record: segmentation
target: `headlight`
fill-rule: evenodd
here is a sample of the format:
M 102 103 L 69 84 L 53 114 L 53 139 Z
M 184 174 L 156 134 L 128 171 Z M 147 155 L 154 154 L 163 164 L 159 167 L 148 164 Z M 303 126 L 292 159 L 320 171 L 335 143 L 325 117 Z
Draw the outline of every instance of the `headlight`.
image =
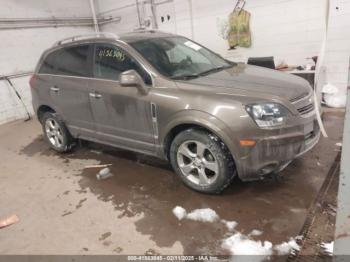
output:
M 248 105 L 246 106 L 246 110 L 250 116 L 251 116 L 258 126 L 263 128 L 268 127 L 274 127 L 279 126 L 285 124 L 288 114 L 288 109 L 281 105 L 276 103 L 262 103 L 260 104 L 256 104 Z

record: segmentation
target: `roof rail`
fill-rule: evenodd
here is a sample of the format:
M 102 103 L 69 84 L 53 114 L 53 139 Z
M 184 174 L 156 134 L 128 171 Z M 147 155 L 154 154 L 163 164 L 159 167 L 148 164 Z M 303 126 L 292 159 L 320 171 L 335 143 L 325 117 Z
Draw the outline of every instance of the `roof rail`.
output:
M 87 39 L 95 37 L 107 37 L 112 38 L 119 39 L 118 35 L 114 34 L 115 33 L 105 32 L 98 32 L 100 33 L 95 33 L 89 34 L 72 36 L 67 38 L 65 38 L 56 42 L 55 42 L 53 46 L 57 46 L 61 45 L 65 43 L 74 42 L 72 41 Z

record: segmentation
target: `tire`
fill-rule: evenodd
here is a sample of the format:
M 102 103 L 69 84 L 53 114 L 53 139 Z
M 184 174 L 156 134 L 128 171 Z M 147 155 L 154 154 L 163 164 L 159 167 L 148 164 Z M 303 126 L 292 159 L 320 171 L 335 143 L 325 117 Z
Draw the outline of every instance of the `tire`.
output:
M 192 189 L 203 193 L 216 194 L 221 193 L 226 187 L 230 185 L 236 174 L 236 170 L 234 161 L 228 149 L 220 139 L 214 135 L 202 129 L 198 129 L 190 128 L 178 134 L 171 143 L 169 156 L 172 167 L 186 185 Z
M 64 123 L 56 113 L 46 112 L 42 118 L 42 126 L 45 139 L 49 144 L 51 148 L 58 152 L 63 153 L 67 152 L 71 150 L 75 144 L 75 142 L 73 138 L 66 127 Z

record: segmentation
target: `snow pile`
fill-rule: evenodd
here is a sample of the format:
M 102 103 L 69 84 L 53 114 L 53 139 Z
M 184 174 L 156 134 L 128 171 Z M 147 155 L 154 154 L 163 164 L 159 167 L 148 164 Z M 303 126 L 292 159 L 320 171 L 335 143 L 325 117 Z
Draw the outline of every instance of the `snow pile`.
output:
M 215 211 L 209 208 L 204 208 L 206 209 L 196 209 L 192 211 L 193 212 L 187 214 L 186 218 L 189 219 L 197 221 L 208 222 L 213 222 L 219 219 L 219 217 Z
M 234 221 L 231 221 L 221 220 L 222 223 L 224 223 L 229 231 L 233 231 L 237 225 L 238 223 Z
M 172 211 L 175 216 L 180 220 L 181 220 L 186 217 L 187 212 L 186 211 L 185 209 L 179 206 L 176 206 Z
M 230 251 L 232 255 L 260 255 L 259 260 L 264 260 L 266 257 L 276 253 L 279 255 L 287 255 L 294 252 L 295 250 L 299 251 L 300 249 L 299 245 L 296 242 L 296 238 L 291 238 L 288 242 L 284 242 L 280 244 L 273 246 L 271 242 L 267 241 L 261 242 L 263 241 L 257 241 L 253 240 L 248 236 L 243 235 L 240 233 L 236 233 L 230 237 L 223 240 L 222 244 L 222 248 L 226 249 Z
M 172 211 L 175 216 L 180 220 L 184 219 L 184 218 L 196 221 L 207 222 L 213 222 L 219 219 L 219 217 L 215 211 L 209 208 L 200 209 L 196 209 L 189 213 L 187 213 L 185 209 L 179 206 L 176 206 Z
M 337 145 L 335 146 L 342 147 L 342 143 L 339 142 L 334 145 Z
M 321 246 L 328 254 L 333 255 L 334 241 L 327 243 L 323 242 L 321 245 Z
M 268 256 L 272 254 L 272 243 L 268 241 L 264 241 L 263 243 L 260 241 L 255 241 L 250 239 L 246 236 L 241 234 L 242 233 L 237 233 L 232 236 L 228 238 L 223 240 L 222 247 L 225 249 L 229 250 L 232 254 L 237 255 L 259 255 Z
M 275 246 L 274 249 L 277 251 L 278 255 L 286 255 L 292 253 L 296 250 L 299 251 L 300 249 L 299 245 L 297 244 L 295 239 L 291 238 L 290 239 L 288 242 L 284 242 L 280 244 Z
M 255 260 L 261 261 L 265 259 L 272 254 L 285 255 L 301 250 L 296 241 L 301 239 L 301 237 L 290 238 L 290 240 L 274 246 L 271 242 L 267 241 L 256 241 L 251 237 L 255 236 L 259 236 L 263 234 L 263 232 L 259 230 L 255 229 L 251 231 L 248 235 L 241 234 L 235 229 L 238 223 L 234 221 L 229 221 L 222 219 L 220 222 L 224 224 L 230 232 L 234 234 L 227 238 L 222 240 L 222 248 L 229 250 L 232 255 L 256 255 Z M 199 209 L 194 210 L 189 213 L 183 208 L 177 205 L 172 211 L 174 215 L 179 219 L 177 220 L 187 219 L 204 222 L 212 222 L 219 221 L 219 216 L 215 211 L 209 208 Z M 324 247 L 325 248 L 329 246 L 326 243 Z

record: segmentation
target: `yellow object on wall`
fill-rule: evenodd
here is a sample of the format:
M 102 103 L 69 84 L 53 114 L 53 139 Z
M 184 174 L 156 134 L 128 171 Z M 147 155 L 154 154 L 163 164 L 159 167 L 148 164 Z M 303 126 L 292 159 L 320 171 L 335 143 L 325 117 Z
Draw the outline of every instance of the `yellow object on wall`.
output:
M 237 46 L 246 47 L 250 47 L 251 45 L 251 38 L 249 22 L 250 22 L 250 14 L 248 11 L 241 9 L 243 10 L 236 10 L 232 12 L 229 16 L 229 22 L 228 43 L 230 48 L 234 48 Z

